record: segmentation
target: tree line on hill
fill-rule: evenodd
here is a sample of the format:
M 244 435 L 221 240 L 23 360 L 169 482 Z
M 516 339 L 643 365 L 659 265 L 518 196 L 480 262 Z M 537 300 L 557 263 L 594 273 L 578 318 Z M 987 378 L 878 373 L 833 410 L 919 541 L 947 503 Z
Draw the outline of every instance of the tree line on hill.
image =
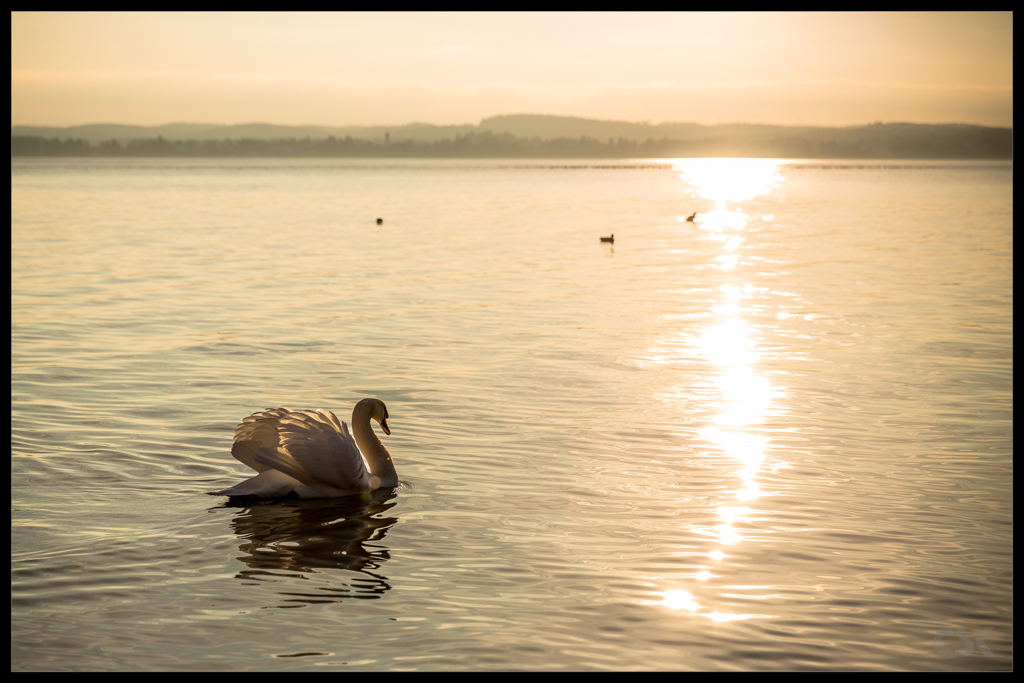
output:
M 772 129 L 762 136 L 739 139 L 711 131 L 703 137 L 685 140 L 668 138 L 639 140 L 620 138 L 600 139 L 586 136 L 545 139 L 538 137 L 518 137 L 508 133 L 474 132 L 439 140 L 370 140 L 350 137 L 259 139 L 168 139 L 161 136 L 121 141 L 114 139 L 94 144 L 83 138 L 63 138 L 12 134 L 12 156 L 174 157 L 310 157 L 333 158 L 355 157 L 492 158 L 667 158 L 690 157 L 867 158 L 964 159 L 969 158 L 1012 159 L 1012 129 L 975 126 L 934 126 L 907 124 L 880 124 L 852 129 Z

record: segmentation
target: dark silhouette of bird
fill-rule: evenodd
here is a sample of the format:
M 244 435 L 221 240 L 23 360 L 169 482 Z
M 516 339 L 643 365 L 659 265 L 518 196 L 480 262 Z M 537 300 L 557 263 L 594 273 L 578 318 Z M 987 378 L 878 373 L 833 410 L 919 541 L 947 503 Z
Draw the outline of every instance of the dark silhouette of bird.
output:
M 697 214 L 696 210 L 693 213 L 689 215 L 686 219 L 687 222 L 695 222 L 695 218 Z
M 377 225 L 382 225 L 383 223 L 383 219 L 381 218 L 377 218 L 376 221 Z
M 614 234 L 610 235 L 612 236 L 606 237 L 600 237 L 600 241 L 603 243 L 614 243 Z

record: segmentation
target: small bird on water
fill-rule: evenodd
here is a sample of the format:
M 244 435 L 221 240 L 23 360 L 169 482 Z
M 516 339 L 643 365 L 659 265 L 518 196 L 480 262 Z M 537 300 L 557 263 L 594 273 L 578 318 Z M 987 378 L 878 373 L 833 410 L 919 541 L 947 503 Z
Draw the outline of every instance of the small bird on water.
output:
M 685 219 L 688 222 L 695 222 L 695 218 L 697 214 L 697 212 L 695 211 Z
M 606 237 L 600 237 L 600 241 L 603 243 L 614 243 L 614 234 L 610 235 L 612 236 Z
M 383 223 L 383 219 L 381 218 L 377 218 L 376 220 L 376 224 L 378 225 L 382 225 Z

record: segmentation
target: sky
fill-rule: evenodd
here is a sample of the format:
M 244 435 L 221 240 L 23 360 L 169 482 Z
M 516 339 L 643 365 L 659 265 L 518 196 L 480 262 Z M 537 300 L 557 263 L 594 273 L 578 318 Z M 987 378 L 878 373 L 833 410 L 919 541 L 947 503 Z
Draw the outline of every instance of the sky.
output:
M 62 126 L 98 123 L 153 125 L 175 122 L 235 124 L 257 122 L 290 125 L 400 125 L 408 123 L 465 124 L 500 114 L 548 114 L 623 121 L 845 126 L 876 122 L 959 123 L 1012 126 L 1012 13 L 98 13 L 13 13 L 12 17 L 11 124 Z

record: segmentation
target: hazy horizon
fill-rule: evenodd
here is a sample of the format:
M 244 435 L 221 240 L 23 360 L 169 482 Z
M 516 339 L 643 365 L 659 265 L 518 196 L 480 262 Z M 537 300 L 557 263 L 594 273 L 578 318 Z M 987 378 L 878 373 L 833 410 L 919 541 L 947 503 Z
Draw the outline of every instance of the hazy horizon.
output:
M 751 121 L 724 121 L 713 123 L 680 120 L 646 121 L 582 117 L 535 112 L 501 112 L 472 121 L 465 121 L 440 124 L 413 120 L 395 123 L 374 123 L 336 124 L 313 122 L 295 124 L 258 120 L 228 122 L 175 120 L 149 124 L 142 124 L 124 121 L 91 121 L 58 125 L 36 124 L 12 121 L 11 128 L 24 127 L 72 128 L 90 126 L 134 126 L 150 128 L 158 128 L 162 126 L 229 126 L 233 127 L 256 126 L 343 128 L 381 128 L 390 127 L 398 129 L 411 126 L 462 127 L 477 127 L 489 119 L 520 116 L 575 118 L 586 121 L 635 125 L 648 125 L 653 127 L 669 125 L 732 126 L 757 125 L 791 127 L 848 128 L 878 124 L 961 125 L 973 125 L 1007 128 L 1012 128 L 1012 122 L 1004 125 L 992 124 L 980 124 L 968 121 L 950 121 L 942 122 L 928 121 L 882 120 L 840 125 L 812 124 L 805 123 L 773 124 Z
M 838 127 L 887 122 L 1012 126 L 1012 13 L 317 13 L 36 13 L 12 12 L 12 125 L 63 127 L 104 123 L 146 126 L 186 123 L 215 125 L 402 126 L 417 122 L 440 126 L 471 125 L 493 116 L 529 113 L 631 123 L 753 124 Z

